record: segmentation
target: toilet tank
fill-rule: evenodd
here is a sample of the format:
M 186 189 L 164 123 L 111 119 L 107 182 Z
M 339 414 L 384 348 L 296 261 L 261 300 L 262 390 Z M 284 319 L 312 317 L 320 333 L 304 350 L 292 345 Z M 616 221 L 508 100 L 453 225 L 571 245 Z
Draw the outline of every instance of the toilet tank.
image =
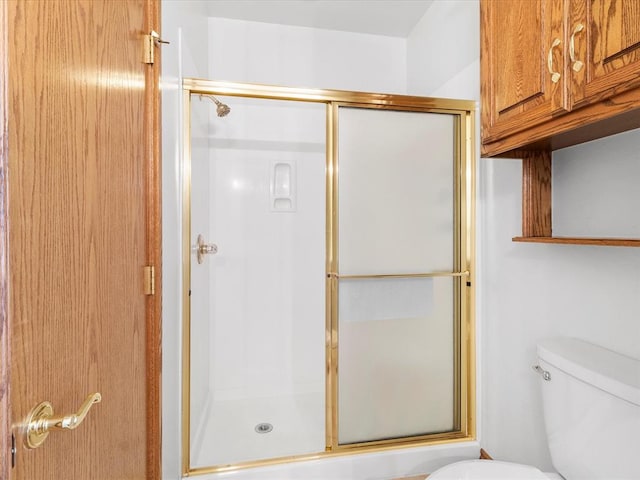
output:
M 605 479 L 625 480 L 640 479 L 640 361 L 592 344 L 570 338 L 555 338 L 539 342 L 537 350 L 540 367 L 551 375 L 540 376 L 545 419 L 545 426 L 553 465 L 562 476 L 569 480 Z

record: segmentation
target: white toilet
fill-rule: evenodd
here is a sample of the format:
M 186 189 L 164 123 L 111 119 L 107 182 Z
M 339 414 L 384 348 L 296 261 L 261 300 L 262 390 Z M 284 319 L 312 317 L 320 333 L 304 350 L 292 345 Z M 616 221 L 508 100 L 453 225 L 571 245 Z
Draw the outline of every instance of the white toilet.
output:
M 547 439 L 554 467 L 567 480 L 640 480 L 640 361 L 576 339 L 559 338 L 542 341 L 538 344 L 537 353 L 539 363 L 533 368 L 540 374 Z M 556 474 L 544 473 L 531 466 L 497 461 L 481 460 L 469 460 L 448 465 L 429 475 L 428 480 L 490 480 L 509 479 L 546 480 L 560 477 Z

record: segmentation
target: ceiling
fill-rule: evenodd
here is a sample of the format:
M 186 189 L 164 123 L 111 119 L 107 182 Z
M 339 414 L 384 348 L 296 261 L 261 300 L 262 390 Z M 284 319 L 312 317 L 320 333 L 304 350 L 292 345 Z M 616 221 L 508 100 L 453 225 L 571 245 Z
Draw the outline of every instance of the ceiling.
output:
M 261 22 L 301 26 L 406 38 L 434 0 L 208 0 L 208 11 L 210 16 Z

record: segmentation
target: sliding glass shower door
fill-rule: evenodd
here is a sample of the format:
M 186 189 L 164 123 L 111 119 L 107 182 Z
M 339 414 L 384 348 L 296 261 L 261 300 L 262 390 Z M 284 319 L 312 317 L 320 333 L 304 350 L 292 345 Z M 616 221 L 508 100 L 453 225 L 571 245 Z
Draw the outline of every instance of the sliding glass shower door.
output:
M 365 443 L 454 431 L 459 428 L 458 369 L 459 303 L 457 299 L 461 280 L 460 243 L 457 238 L 459 214 L 458 148 L 456 141 L 457 119 L 450 114 L 346 107 L 340 107 L 338 114 L 337 184 L 336 211 L 338 217 L 334 271 L 337 293 L 336 302 L 338 402 L 337 443 L 341 445 Z
M 472 102 L 341 91 L 299 89 L 186 79 L 184 237 L 183 473 L 191 475 L 374 449 L 403 444 L 426 445 L 431 441 L 474 439 L 473 325 L 473 207 Z

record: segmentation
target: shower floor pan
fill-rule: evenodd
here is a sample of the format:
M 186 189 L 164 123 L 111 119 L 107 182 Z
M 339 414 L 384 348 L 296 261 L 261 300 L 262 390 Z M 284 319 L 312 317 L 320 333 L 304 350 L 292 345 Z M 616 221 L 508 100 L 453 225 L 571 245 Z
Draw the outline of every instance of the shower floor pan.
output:
M 192 426 L 197 432 L 196 439 L 192 445 L 191 466 L 195 468 L 232 464 L 288 456 L 322 452 L 325 448 L 325 396 L 323 392 L 290 396 L 212 401 L 204 425 Z

